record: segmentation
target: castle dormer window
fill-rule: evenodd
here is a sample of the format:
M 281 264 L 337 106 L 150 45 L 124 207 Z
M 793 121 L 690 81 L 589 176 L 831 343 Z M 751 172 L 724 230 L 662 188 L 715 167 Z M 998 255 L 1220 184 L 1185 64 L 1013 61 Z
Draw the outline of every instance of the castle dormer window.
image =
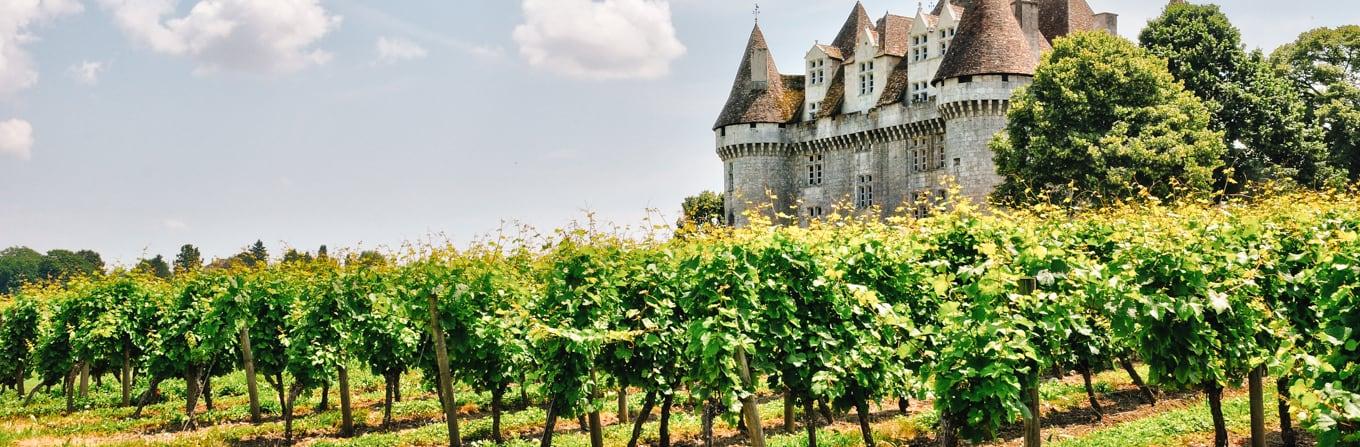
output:
M 819 85 L 825 82 L 825 59 L 816 59 L 818 60 L 809 61 L 808 82 L 812 85 Z
M 919 61 L 929 58 L 929 48 L 928 44 L 929 38 L 929 34 L 922 34 L 911 37 L 912 53 L 912 61 Z
M 823 182 L 824 154 L 816 154 L 808 156 L 808 186 L 820 186 Z
M 872 175 L 859 175 L 856 191 L 856 207 L 860 209 L 865 209 L 873 206 L 873 179 Z
M 870 61 L 859 64 L 861 73 L 859 77 L 860 85 L 860 95 L 869 95 L 875 92 L 874 62 Z

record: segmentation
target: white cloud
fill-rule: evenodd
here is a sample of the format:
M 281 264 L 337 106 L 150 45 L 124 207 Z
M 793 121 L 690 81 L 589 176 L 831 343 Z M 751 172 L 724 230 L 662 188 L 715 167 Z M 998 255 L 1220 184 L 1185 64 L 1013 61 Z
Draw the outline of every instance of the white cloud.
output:
M 652 79 L 662 77 L 669 73 L 671 63 L 686 52 L 686 48 L 676 37 L 668 1 L 661 0 L 521 0 L 526 22 L 514 28 L 513 37 L 519 46 L 519 52 L 532 66 L 569 76 L 588 79 Z
M 99 76 L 105 69 L 106 65 L 100 62 L 83 61 L 85 62 L 71 66 L 68 70 L 69 75 L 79 82 L 88 85 L 98 84 Z
M 166 18 L 175 15 L 178 0 L 99 0 L 104 7 L 112 11 L 119 26 L 129 36 L 159 53 L 191 57 L 197 64 L 198 73 L 229 71 L 265 74 L 289 73 L 327 62 L 333 57 L 329 52 L 313 48 L 318 41 L 340 25 L 341 17 L 329 14 L 317 0 L 198 0 L 184 17 Z
M 30 123 L 24 120 L 16 119 L 11 119 L 6 121 L 0 121 L 0 155 L 12 156 L 21 160 L 27 160 L 31 158 L 31 149 L 34 143 L 33 129 Z
M 31 87 L 37 83 L 39 76 L 31 58 L 24 46 L 36 39 L 31 33 L 31 28 L 61 16 L 78 13 L 84 8 L 76 0 L 0 0 L 0 98 Z
M 424 42 L 446 47 L 478 57 L 486 59 L 498 59 L 504 56 L 505 50 L 498 46 L 479 44 L 454 38 L 447 35 L 401 19 L 385 12 L 363 4 L 352 2 L 346 5 L 347 14 L 357 16 L 359 20 L 372 23 L 387 28 L 391 28 L 405 35 L 413 36 Z
M 391 64 L 403 61 L 421 59 L 427 56 L 427 51 L 419 45 L 409 40 L 398 38 L 379 37 L 376 43 L 376 48 L 378 55 L 376 63 L 381 64 Z

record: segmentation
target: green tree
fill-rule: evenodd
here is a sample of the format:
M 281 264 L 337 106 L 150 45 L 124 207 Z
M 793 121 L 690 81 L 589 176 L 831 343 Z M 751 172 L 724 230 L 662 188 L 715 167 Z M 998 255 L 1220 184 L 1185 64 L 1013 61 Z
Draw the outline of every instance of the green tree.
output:
M 1070 200 L 1080 203 L 1096 203 L 1134 196 L 1144 190 L 1157 197 L 1169 197 L 1182 188 L 1191 191 L 1207 191 L 1225 151 L 1221 133 L 1209 130 L 1210 113 L 1201 101 L 1178 84 L 1166 68 L 1166 62 L 1122 38 L 1104 32 L 1088 32 L 1058 40 L 1037 69 L 1032 84 L 1017 91 L 1011 101 L 1008 127 L 992 141 L 998 172 L 1005 178 L 994 194 L 994 201 L 1010 205 L 1041 200 Z
M 687 228 L 695 228 L 725 224 L 724 214 L 724 198 L 722 194 L 709 191 L 704 191 L 695 196 L 686 197 L 682 203 L 682 214 L 676 225 L 683 231 Z
M 300 252 L 295 249 L 288 249 L 285 253 L 282 259 L 282 263 L 307 262 L 311 262 L 313 258 L 310 253 L 304 252 Z
M 1273 178 L 1292 178 L 1302 184 L 1315 185 L 1331 175 L 1318 127 L 1309 125 L 1302 99 L 1269 65 L 1260 52 L 1245 52 L 1239 31 L 1217 5 L 1196 5 L 1185 3 L 1172 3 L 1140 33 L 1140 44 L 1151 53 L 1167 60 L 1169 71 L 1212 111 L 1211 129 L 1224 132 L 1225 145 L 1228 149 L 1218 180 L 1234 185 L 1233 190 L 1243 187 L 1246 181 Z
M 1307 119 L 1318 124 L 1322 129 L 1333 165 L 1348 170 L 1352 180 L 1360 179 L 1360 26 L 1350 25 L 1336 28 L 1319 28 L 1303 33 L 1295 42 L 1282 46 L 1271 55 L 1271 60 L 1305 99 Z
M 104 263 L 98 254 L 89 250 L 83 250 L 79 252 L 75 252 L 68 250 L 58 249 L 48 251 L 39 267 L 40 276 L 45 279 L 63 281 L 72 277 L 93 275 L 103 271 Z
M 192 244 L 184 244 L 181 248 L 179 253 L 174 260 L 174 273 L 178 275 L 197 270 L 202 267 L 202 256 L 200 250 Z
M 0 293 L 8 293 L 17 290 L 23 283 L 36 280 L 41 277 L 41 268 L 44 258 L 42 254 L 27 247 L 11 247 L 0 252 Z
M 153 258 L 145 259 L 140 260 L 134 269 L 135 272 L 143 273 L 166 279 L 170 278 L 171 274 L 170 266 L 165 261 L 163 255 L 158 255 Z
M 248 250 L 249 256 L 254 262 L 249 266 L 263 265 L 268 265 L 269 256 L 265 247 L 261 240 L 257 240 Z

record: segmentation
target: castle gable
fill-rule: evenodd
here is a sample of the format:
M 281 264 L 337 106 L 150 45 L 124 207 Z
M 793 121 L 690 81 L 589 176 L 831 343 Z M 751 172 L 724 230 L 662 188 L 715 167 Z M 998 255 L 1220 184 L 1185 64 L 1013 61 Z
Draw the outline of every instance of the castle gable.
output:
M 847 60 L 851 60 L 854 58 L 859 35 L 865 29 L 874 29 L 874 22 L 869 16 L 862 3 L 857 2 L 850 15 L 833 41 L 831 45 L 841 50 L 843 57 Z

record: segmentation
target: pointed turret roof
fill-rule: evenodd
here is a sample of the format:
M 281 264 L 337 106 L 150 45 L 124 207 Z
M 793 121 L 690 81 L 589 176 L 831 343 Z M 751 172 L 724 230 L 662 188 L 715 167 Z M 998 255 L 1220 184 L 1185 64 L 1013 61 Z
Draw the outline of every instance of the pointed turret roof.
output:
M 963 76 L 986 74 L 1011 74 L 1032 75 L 1037 64 L 1037 60 L 1023 31 L 1016 20 L 1007 0 L 974 0 L 961 21 L 956 35 L 941 63 L 934 81 L 938 81 Z
M 795 119 L 803 99 L 802 76 L 783 76 L 779 73 L 758 23 L 753 30 L 735 79 L 729 98 L 720 116 L 715 124 L 714 129 L 733 124 L 758 123 L 786 123 Z M 764 56 L 768 82 L 758 84 L 752 81 L 753 58 L 758 55 Z
M 1040 0 L 1039 26 L 1042 33 L 1047 39 L 1052 40 L 1076 32 L 1094 29 L 1094 12 L 1085 0 Z
M 854 55 L 857 42 L 857 37 L 861 31 L 867 28 L 874 29 L 875 25 L 861 2 L 857 2 L 847 20 L 831 44 L 840 49 L 846 60 L 852 59 Z

